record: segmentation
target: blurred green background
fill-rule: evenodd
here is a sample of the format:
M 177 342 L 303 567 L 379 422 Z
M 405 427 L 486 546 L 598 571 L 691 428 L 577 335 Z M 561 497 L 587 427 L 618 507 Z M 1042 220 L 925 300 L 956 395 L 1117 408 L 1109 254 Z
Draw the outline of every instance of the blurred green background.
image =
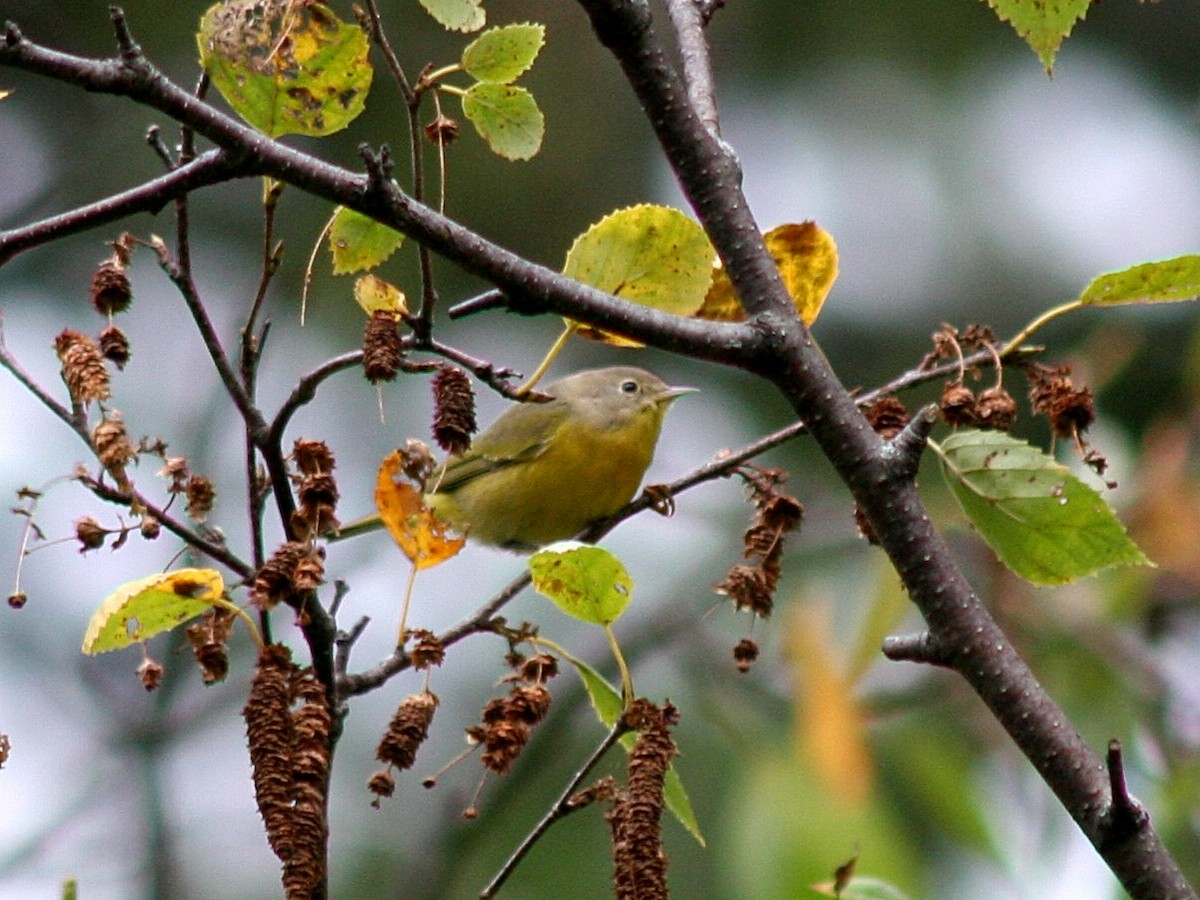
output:
M 1102 272 L 1198 249 L 1200 225 L 1200 7 L 1186 3 L 1099 3 L 1063 47 L 1052 79 L 1008 26 L 977 0 L 738 2 L 718 14 L 711 29 L 724 135 L 743 159 L 748 196 L 763 227 L 814 218 L 839 241 L 842 274 L 814 331 L 847 386 L 871 387 L 918 364 L 940 322 L 986 322 L 1006 334 Z M 679 767 L 709 846 L 664 823 L 675 897 L 800 898 L 856 853 L 859 873 L 888 879 L 914 897 L 1067 898 L 1120 896 L 1113 878 L 980 704 L 951 674 L 883 661 L 876 649 L 883 634 L 919 627 L 883 558 L 856 536 L 848 498 L 811 446 L 800 440 L 769 455 L 808 510 L 803 533 L 791 541 L 774 617 L 752 626 L 719 603 L 711 588 L 738 557 L 748 513 L 735 482 L 712 483 L 682 496 L 673 520 L 641 516 L 606 539 L 638 582 L 634 606 L 617 627 L 641 692 L 681 707 Z M 229 682 L 206 690 L 173 636 L 150 647 L 169 672 L 162 690 L 147 696 L 133 676 L 136 653 L 83 659 L 76 650 L 90 612 L 114 586 L 166 566 L 177 547 L 166 538 L 79 557 L 70 541 L 37 551 L 23 567 L 28 607 L 0 614 L 0 728 L 14 744 L 0 779 L 0 895 L 47 898 L 72 873 L 88 898 L 277 896 L 277 867 L 257 822 L 240 717 L 253 652 L 239 638 Z M 1097 392 L 1100 419 L 1091 435 L 1121 486 L 1109 495 L 1158 569 L 1116 572 L 1059 590 L 1032 590 L 1006 574 L 963 524 L 931 468 L 921 487 L 982 595 L 1092 746 L 1123 740 L 1133 788 L 1194 883 L 1200 883 L 1200 605 L 1196 309 L 1185 305 L 1079 314 L 1042 332 L 1049 354 Z M 460 818 L 478 786 L 478 762 L 468 759 L 427 792 L 418 782 L 454 756 L 503 673 L 503 642 L 479 636 L 454 647 L 431 683 L 443 701 L 416 767 L 379 811 L 368 805 L 374 746 L 399 700 L 422 684 L 411 672 L 352 704 L 337 757 L 331 821 L 334 897 L 467 898 L 480 890 L 603 735 L 572 672 L 553 681 L 554 708 L 512 774 L 485 782 L 474 822 Z M 488 22 L 544 21 L 548 44 L 525 83 L 547 113 L 546 145 L 530 163 L 509 164 L 489 155 L 467 125 L 449 152 L 448 211 L 497 242 L 557 268 L 575 236 L 610 210 L 639 201 L 682 202 L 635 103 L 574 3 L 491 1 Z M 162 170 L 142 138 L 151 123 L 176 140 L 167 120 L 130 103 L 0 69 L 0 86 L 16 92 L 0 106 L 0 227 L 12 228 L 134 185 Z M 240 434 L 180 300 L 144 252 L 134 263 L 135 306 L 122 320 L 135 354 L 113 396 L 134 435 L 160 435 L 219 487 L 215 522 L 239 551 L 246 546 Z M 279 220 L 285 262 L 271 292 L 260 402 L 273 411 L 302 373 L 358 344 L 363 323 L 346 279 L 330 276 L 322 253 L 303 329 L 297 313 L 305 263 L 330 209 L 287 190 Z M 171 237 L 169 210 L 28 252 L 0 271 L 0 306 L 8 345 L 43 386 L 63 396 L 51 340 L 62 328 L 97 329 L 86 295 L 90 273 L 120 229 Z M 632 361 L 704 390 L 673 408 L 650 481 L 664 481 L 788 422 L 785 405 L 753 378 L 649 352 L 573 344 L 555 370 Z M 287 436 L 327 440 L 337 455 L 343 519 L 368 511 L 377 461 L 404 437 L 428 438 L 429 386 L 417 377 L 384 388 L 382 425 L 374 390 L 353 371 L 325 384 Z M 192 202 L 197 278 L 228 347 L 260 276 L 260 184 L 249 180 L 209 190 Z M 590 808 L 557 825 L 520 866 L 502 897 L 603 897 L 610 893 L 607 824 Z M 407 566 L 385 536 L 332 549 L 326 573 L 351 585 L 339 621 L 372 617 L 350 666 L 361 670 L 389 652 Z M 0 487 L 7 495 L 69 473 L 86 451 L 10 377 L 0 378 Z M 521 570 L 521 560 L 484 548 L 473 548 L 419 580 L 411 624 L 440 629 L 462 618 Z M 0 2 L 0 13 L 37 41 L 95 57 L 114 52 L 105 2 Z M 123 9 L 151 59 L 186 86 L 197 79 L 194 29 L 207 3 L 130 0 Z M 560 325 L 493 313 L 441 327 L 440 337 L 479 356 L 530 372 Z M 356 168 L 358 143 L 408 145 L 397 92 L 379 72 L 365 114 L 343 135 L 292 142 Z M 441 32 L 413 2 L 381 2 L 392 41 L 410 74 L 455 59 L 466 40 Z M 612 675 L 604 639 L 526 593 L 506 609 Z M 115 525 L 117 512 L 60 483 L 43 500 L 37 522 L 52 539 L 85 514 Z M 487 287 L 438 263 L 438 290 L 450 302 Z M 729 650 L 748 631 L 764 651 L 749 675 L 737 674 Z M 415 294 L 414 253 L 407 246 L 382 273 Z M 0 559 L 14 571 L 23 519 L 0 523 Z M 490 421 L 502 403 L 482 396 L 480 420 Z M 1021 433 L 1044 443 L 1044 429 L 1024 417 Z M 904 397 L 913 405 L 936 396 L 937 384 Z M 300 646 L 281 612 L 278 631 Z

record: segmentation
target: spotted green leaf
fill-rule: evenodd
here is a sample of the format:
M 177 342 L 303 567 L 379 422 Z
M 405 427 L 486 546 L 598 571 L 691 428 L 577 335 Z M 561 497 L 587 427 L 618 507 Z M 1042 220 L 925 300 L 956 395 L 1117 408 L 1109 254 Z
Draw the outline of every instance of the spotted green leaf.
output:
M 462 97 L 463 111 L 492 151 L 503 158 L 516 161 L 532 158 L 540 149 L 544 133 L 544 117 L 531 93 L 522 87 L 511 85 L 479 82 L 467 89 Z
M 468 33 L 477 31 L 485 25 L 486 15 L 480 0 L 420 0 L 422 7 L 443 27 L 450 30 Z
M 604 548 L 575 541 L 561 541 L 548 546 L 531 557 L 528 563 L 534 588 L 549 599 L 563 612 L 593 624 L 610 625 L 618 619 L 631 599 L 633 582 L 620 560 Z
M 1200 298 L 1200 255 L 1186 255 L 1166 260 L 1143 263 L 1124 270 L 1103 274 L 1094 279 L 1079 296 L 1079 305 L 1118 305 L 1122 304 L 1188 301 Z
M 464 49 L 461 59 L 462 68 L 478 81 L 505 84 L 513 82 L 531 67 L 544 43 L 545 27 L 539 24 L 524 23 L 496 27 L 484 32 Z
M 939 447 L 931 443 L 940 457 L 943 475 L 970 522 L 1001 559 L 1016 574 L 1036 584 L 1064 584 L 1114 565 L 1151 565 L 1140 549 L 1129 539 L 1124 528 L 1102 496 L 1038 448 L 996 431 L 961 431 L 950 436 Z

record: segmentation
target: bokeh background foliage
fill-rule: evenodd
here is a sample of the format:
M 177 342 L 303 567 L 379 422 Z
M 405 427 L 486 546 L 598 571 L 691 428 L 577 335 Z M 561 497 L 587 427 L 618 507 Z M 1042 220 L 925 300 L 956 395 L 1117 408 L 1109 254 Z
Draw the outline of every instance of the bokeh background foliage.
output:
M 1099 3 L 1064 45 L 1050 80 L 1032 52 L 975 0 L 774 3 L 745 0 L 718 15 L 712 30 L 725 135 L 743 157 L 749 196 L 764 227 L 813 217 L 838 238 L 842 272 L 815 332 L 847 384 L 870 386 L 918 362 L 939 322 L 985 321 L 1006 333 L 1107 270 L 1196 250 L 1200 231 L 1199 12 L 1191 3 Z M 812 449 L 800 440 L 771 454 L 808 510 L 805 530 L 784 559 L 785 585 L 773 619 L 755 631 L 765 656 L 743 677 L 728 653 L 746 626 L 723 610 L 704 618 L 748 515 L 732 482 L 685 494 L 673 521 L 632 521 L 607 540 L 639 583 L 637 603 L 620 625 L 639 687 L 682 708 L 679 765 L 709 847 L 666 825 L 676 896 L 795 898 L 857 852 L 860 872 L 888 879 L 915 896 L 1117 897 L 1111 877 L 975 698 L 949 674 L 880 660 L 880 636 L 916 624 L 885 562 L 855 536 L 849 501 Z M 166 644 L 167 680 L 155 695 L 142 692 L 129 657 L 81 659 L 75 651 L 89 612 L 113 585 L 163 565 L 160 547 L 134 546 L 81 559 L 66 545 L 41 551 L 26 565 L 27 609 L 0 616 L 0 727 L 15 743 L 0 783 L 0 888 L 8 896 L 48 896 L 72 872 L 92 897 L 269 897 L 278 882 L 253 806 L 239 715 L 252 652 L 243 644 L 228 686 L 207 690 Z M 1066 588 L 1033 590 L 1008 574 L 963 526 L 932 467 L 922 475 L 924 491 L 1004 627 L 1093 747 L 1122 738 L 1133 787 L 1194 884 L 1200 881 L 1200 693 L 1193 668 L 1200 647 L 1196 312 L 1187 306 L 1077 314 L 1041 336 L 1097 395 L 1101 419 L 1092 433 L 1121 485 L 1110 497 L 1157 569 L 1116 571 Z M 398 798 L 372 811 L 364 786 L 378 734 L 407 683 L 355 700 L 338 756 L 332 817 L 334 896 L 436 898 L 476 893 L 601 735 L 581 690 L 561 676 L 552 712 L 512 775 L 487 784 L 476 821 L 461 820 L 477 777 L 466 767 L 425 792 L 417 780 L 453 755 L 501 671 L 502 642 L 478 637 L 436 674 L 443 703 L 415 774 L 402 780 Z M 557 268 L 574 236 L 611 209 L 646 200 L 679 203 L 632 98 L 572 3 L 493 3 L 492 21 L 544 21 L 548 42 L 526 82 L 548 120 L 544 150 L 530 162 L 506 164 L 466 137 L 450 152 L 449 209 L 470 226 Z M 161 163 L 142 145 L 146 111 L 6 71 L 1 86 L 17 91 L 0 112 L 0 224 L 10 228 L 159 174 Z M 227 488 L 219 522 L 239 541 L 237 434 L 173 293 L 142 259 L 133 272 L 139 307 L 127 320 L 135 355 L 116 392 L 131 431 L 157 431 Z M 783 404 L 739 375 L 690 366 L 650 350 L 634 355 L 578 344 L 561 367 L 631 360 L 706 391 L 676 408 L 650 480 L 664 480 L 784 422 Z M 274 351 L 267 354 L 263 395 L 282 397 L 298 373 L 358 342 L 362 325 L 343 281 L 318 271 L 305 329 L 296 320 L 304 259 L 330 210 L 288 191 L 280 224 L 286 263 L 271 299 Z M 19 257 L 0 278 L 7 342 L 45 384 L 57 383 L 52 335 L 87 321 L 86 284 L 110 234 L 88 233 Z M 297 419 L 296 432 L 334 444 L 346 507 L 368 508 L 373 467 L 400 437 L 426 437 L 428 387 L 406 378 L 385 393 L 385 427 L 366 382 L 348 375 Z M 245 182 L 210 190 L 193 201 L 198 272 L 229 336 L 257 279 L 258 187 Z M 513 897 L 604 896 L 608 889 L 607 827 L 593 809 L 559 824 L 513 876 Z M 0 380 L 0 486 L 6 491 L 71 470 L 81 451 L 10 379 Z M 404 566 L 385 538 L 330 558 L 352 587 L 346 614 L 370 614 L 380 626 L 355 649 L 362 664 L 386 653 Z M 511 557 L 477 548 L 424 581 L 413 615 L 434 629 L 456 620 L 518 569 Z M 207 3 L 130 0 L 124 9 L 147 54 L 182 84 L 196 79 L 194 32 Z M 5 1 L 0 12 L 37 40 L 96 57 L 113 52 L 105 4 Z M 558 322 L 481 317 L 455 328 L 457 341 L 502 364 L 531 370 Z M 456 58 L 463 41 L 440 31 L 414 3 L 383 4 L 411 66 Z M 314 145 L 327 157 L 353 166 L 358 142 L 407 139 L 381 84 L 352 128 Z M 589 660 L 605 660 L 602 641 L 526 595 L 510 608 Z M 74 517 L 112 512 L 61 487 L 43 504 L 42 525 L 66 535 Z M 457 299 L 483 286 L 440 266 L 442 294 Z M 0 558 L 15 560 L 20 522 L 0 525 Z M 170 232 L 169 220 L 142 216 L 127 225 L 139 234 Z M 413 280 L 411 252 L 387 263 L 392 281 Z

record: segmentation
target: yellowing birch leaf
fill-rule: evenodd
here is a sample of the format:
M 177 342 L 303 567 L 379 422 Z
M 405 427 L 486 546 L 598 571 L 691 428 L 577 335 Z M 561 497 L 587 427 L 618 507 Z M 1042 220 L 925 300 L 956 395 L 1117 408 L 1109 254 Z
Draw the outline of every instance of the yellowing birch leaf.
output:
M 610 625 L 621 615 L 631 599 L 633 582 L 624 566 L 616 556 L 604 548 L 575 541 L 559 541 L 530 556 L 529 567 L 534 588 L 549 599 L 563 612 L 593 624 Z
M 797 696 L 795 731 L 821 781 L 851 809 L 863 809 L 869 801 L 875 769 L 868 745 L 865 716 L 855 694 L 853 679 L 845 671 L 845 665 L 831 650 L 838 644 L 831 633 L 829 609 L 824 605 L 798 605 L 789 623 L 788 648 L 794 668 L 794 689 Z
M 838 274 L 838 257 L 836 244 L 832 236 L 813 221 L 781 225 L 764 234 L 764 240 L 780 271 L 781 276 L 800 318 L 811 326 L 818 316 Z M 719 266 L 714 274 L 712 285 L 696 317 L 721 321 L 741 321 L 746 314 L 723 267 Z
M 95 654 L 123 648 L 175 627 L 206 611 L 224 592 L 223 577 L 215 569 L 185 568 L 170 572 L 157 574 L 124 584 L 111 593 L 91 617 L 81 648 L 83 653 Z
M 397 317 L 404 315 L 408 310 L 406 298 L 403 292 L 393 285 L 371 274 L 358 277 L 355 283 L 354 290 L 355 300 L 369 315 L 377 311 L 391 312 Z
M 344 23 L 324 4 L 291 0 L 228 0 L 213 6 L 203 15 L 197 38 L 202 64 L 227 102 L 247 123 L 272 137 L 295 133 L 321 137 L 341 130 L 362 112 L 373 74 L 368 58 L 369 44 L 365 33 L 356 25 Z
M 354 210 L 338 206 L 329 228 L 329 246 L 333 259 L 333 274 L 340 275 L 375 268 L 388 259 L 403 242 L 404 235 Z
M 592 226 L 576 240 L 568 253 L 563 272 L 569 277 L 627 300 L 681 316 L 694 316 L 711 284 L 715 251 L 700 225 L 677 209 L 660 205 L 643 204 L 615 211 Z M 619 346 L 640 347 L 639 342 L 602 330 L 581 325 L 578 334 Z
M 396 449 L 383 460 L 378 473 L 375 500 L 382 521 L 403 552 L 418 569 L 431 568 L 456 555 L 465 543 L 465 537 L 452 538 L 447 535 L 448 527 L 438 519 L 424 503 L 420 494 L 403 476 L 404 463 L 401 452 Z

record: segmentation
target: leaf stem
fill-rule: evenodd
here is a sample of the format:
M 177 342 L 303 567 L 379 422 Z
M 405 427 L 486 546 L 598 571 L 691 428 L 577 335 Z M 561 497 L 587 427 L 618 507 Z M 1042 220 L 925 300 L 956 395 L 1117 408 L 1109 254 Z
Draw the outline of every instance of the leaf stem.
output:
M 621 678 L 623 709 L 628 710 L 634 699 L 634 693 L 631 675 L 610 623 L 606 623 L 604 627 L 605 633 L 617 663 Z
M 1050 322 L 1059 317 L 1082 307 L 1083 303 L 1079 299 L 1075 299 L 1046 311 L 1035 318 L 1010 340 L 999 353 L 1002 358 L 1014 352 L 1037 331 Z
M 210 601 L 212 605 L 225 609 L 235 614 L 244 621 L 260 653 L 265 649 L 265 642 L 255 622 L 243 608 L 223 597 L 217 597 Z
M 579 327 L 578 323 L 569 322 L 550 348 L 541 362 L 525 383 L 515 390 L 515 395 L 519 397 L 527 395 L 536 385 L 544 375 L 564 347 L 571 336 L 575 334 Z

